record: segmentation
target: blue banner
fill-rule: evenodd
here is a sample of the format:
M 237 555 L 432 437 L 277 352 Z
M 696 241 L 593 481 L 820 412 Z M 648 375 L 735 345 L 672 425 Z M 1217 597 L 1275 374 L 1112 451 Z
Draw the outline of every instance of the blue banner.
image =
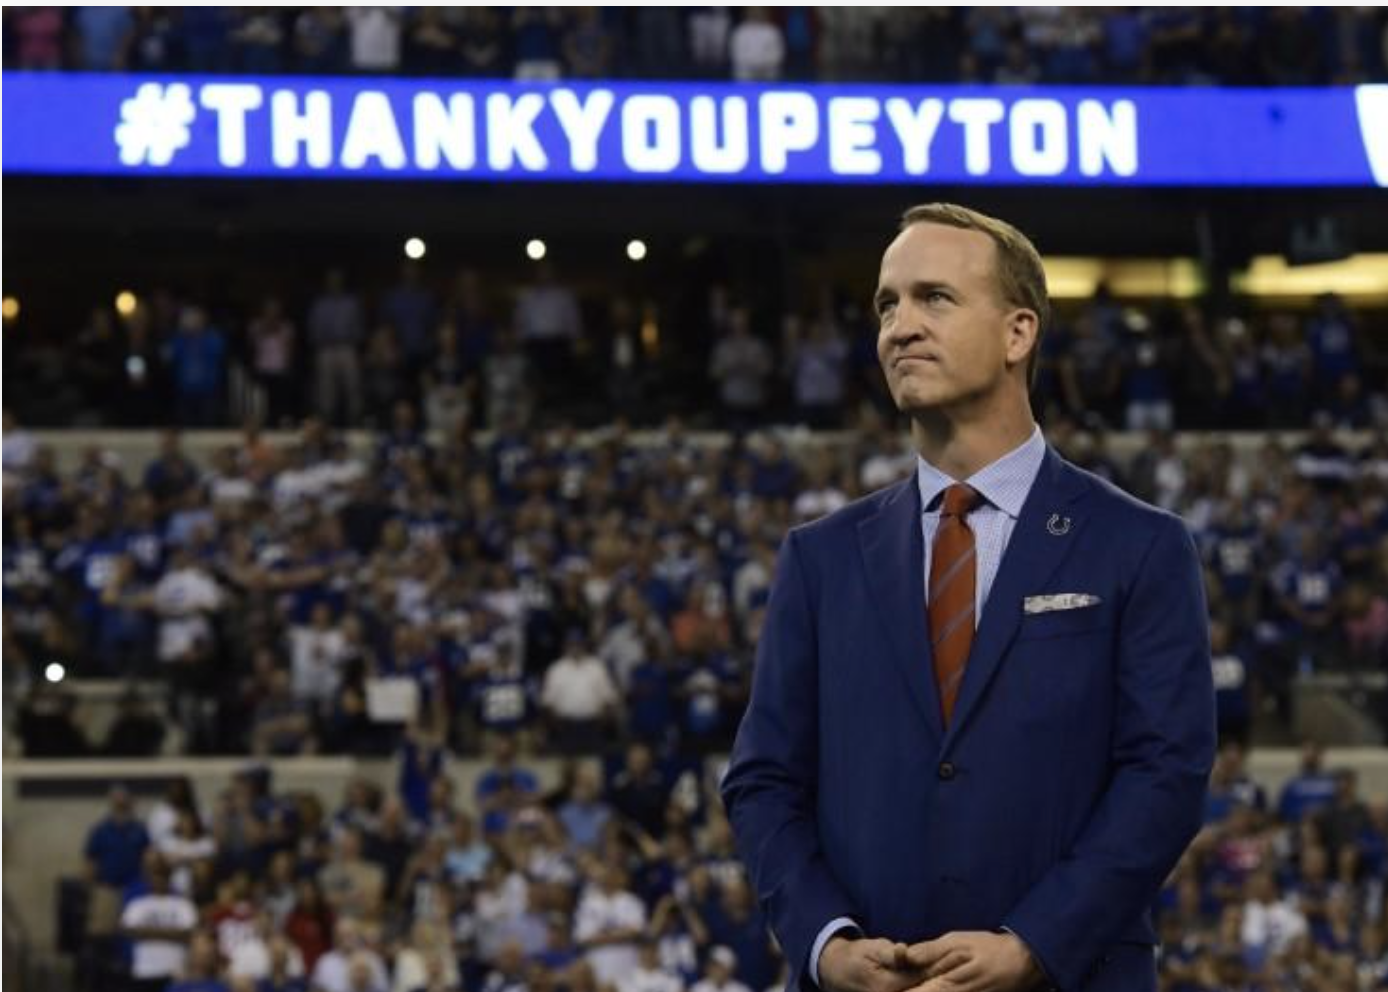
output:
M 4 173 L 585 181 L 1039 184 L 1083 186 L 1388 186 L 1388 85 L 1315 89 L 1105 88 L 657 83 L 552 83 L 356 78 L 152 76 L 4 72 Z

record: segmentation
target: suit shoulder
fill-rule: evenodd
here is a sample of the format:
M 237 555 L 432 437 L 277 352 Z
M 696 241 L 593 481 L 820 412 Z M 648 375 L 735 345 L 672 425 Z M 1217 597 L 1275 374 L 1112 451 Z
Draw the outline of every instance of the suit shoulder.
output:
M 1184 519 L 1176 514 L 1147 502 L 1122 489 L 1110 481 L 1071 463 L 1065 462 L 1067 469 L 1075 474 L 1080 485 L 1088 488 L 1087 495 L 1113 524 L 1153 536 L 1163 531 L 1178 529 L 1188 533 L 1188 527 Z

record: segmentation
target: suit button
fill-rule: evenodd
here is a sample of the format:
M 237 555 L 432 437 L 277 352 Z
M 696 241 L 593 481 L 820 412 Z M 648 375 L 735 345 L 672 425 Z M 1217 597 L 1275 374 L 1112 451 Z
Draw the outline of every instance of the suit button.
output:
M 953 778 L 955 774 L 955 766 L 950 762 L 946 761 L 941 763 L 937 769 L 938 777 L 943 780 L 949 780 Z

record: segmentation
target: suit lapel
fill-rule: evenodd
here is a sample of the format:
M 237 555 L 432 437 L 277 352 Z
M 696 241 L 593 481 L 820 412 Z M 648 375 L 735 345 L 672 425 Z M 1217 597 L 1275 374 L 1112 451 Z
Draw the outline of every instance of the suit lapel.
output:
M 927 636 L 923 562 L 924 556 L 919 489 L 914 471 L 884 502 L 880 512 L 859 524 L 859 538 L 867 580 L 889 642 L 891 658 L 906 682 L 908 693 L 937 741 L 943 734 L 939 699 L 932 672 L 932 659 Z
M 1067 556 L 1086 520 L 1080 508 L 1069 505 L 1088 489 L 1087 481 L 1048 446 L 1047 453 L 1012 533 L 987 598 L 941 751 L 947 750 L 980 701 L 1020 623 L 1024 596 L 1038 593 Z M 1064 533 L 1054 533 L 1065 519 L 1069 519 Z M 1052 515 L 1057 515 L 1054 527 L 1050 526 Z

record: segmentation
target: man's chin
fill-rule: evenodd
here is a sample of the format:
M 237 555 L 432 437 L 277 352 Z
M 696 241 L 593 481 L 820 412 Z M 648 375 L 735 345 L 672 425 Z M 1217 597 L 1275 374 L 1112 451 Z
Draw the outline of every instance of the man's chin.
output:
M 938 410 L 947 402 L 949 397 L 945 394 L 937 390 L 910 389 L 896 397 L 896 405 L 900 413 L 909 416 L 924 415 Z

